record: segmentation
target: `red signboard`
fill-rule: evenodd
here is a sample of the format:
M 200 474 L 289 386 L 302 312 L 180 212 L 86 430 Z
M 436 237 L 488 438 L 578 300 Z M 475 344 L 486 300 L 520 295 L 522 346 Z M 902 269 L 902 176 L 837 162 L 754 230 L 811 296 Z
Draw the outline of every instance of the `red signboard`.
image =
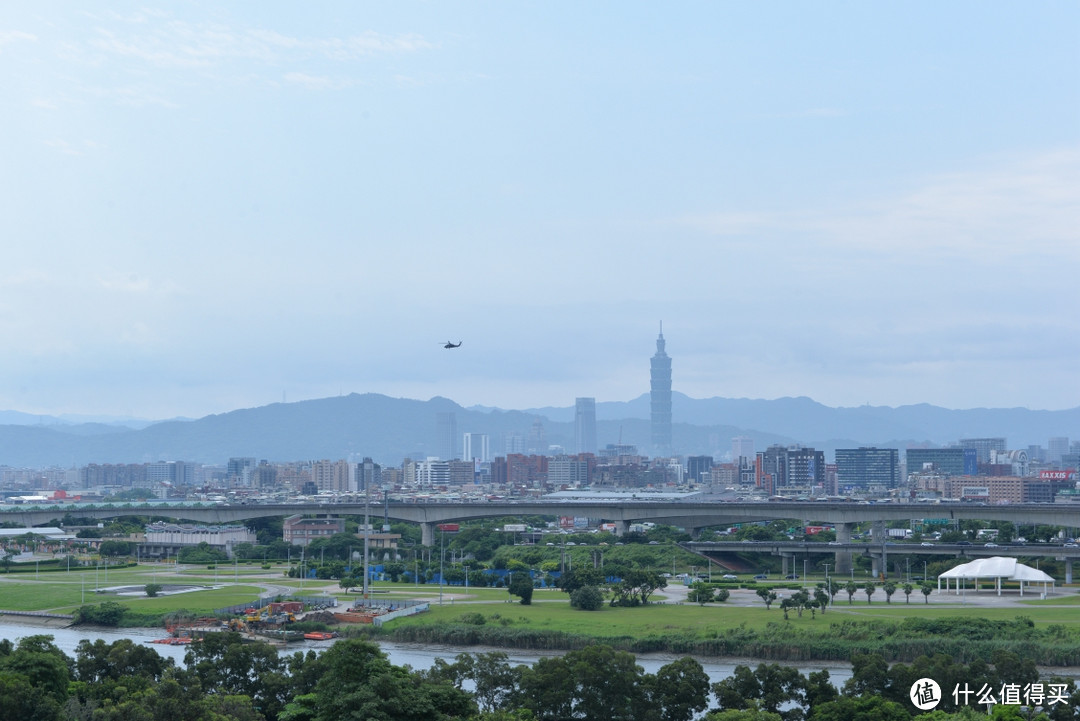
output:
M 440 531 L 447 532 L 456 532 L 460 530 L 460 525 L 455 523 L 444 523 L 442 524 L 437 524 L 436 528 Z
M 1041 470 L 1039 473 L 1040 480 L 1070 480 L 1075 478 L 1075 472 L 1067 470 Z

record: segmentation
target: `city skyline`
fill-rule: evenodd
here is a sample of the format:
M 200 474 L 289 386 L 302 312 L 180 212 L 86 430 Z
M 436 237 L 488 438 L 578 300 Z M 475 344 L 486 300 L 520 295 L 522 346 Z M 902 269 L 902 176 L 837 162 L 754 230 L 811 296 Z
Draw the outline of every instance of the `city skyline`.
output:
M 0 271 L 0 323 L 6 343 L 0 359 L 0 410 L 155 419 L 204 416 L 281 402 L 366 393 L 505 408 L 570 407 L 578 397 L 624 402 L 650 390 L 648 356 L 661 318 L 676 361 L 671 390 L 696 398 L 809 398 L 831 407 L 931 405 L 955 409 L 1015 407 L 1054 410 L 1080 408 L 1080 329 L 1073 289 L 1080 262 L 1080 9 L 1075 3 L 908 3 L 901 6 L 687 4 L 683 6 L 326 3 L 315 9 L 285 5 L 225 6 L 169 1 L 74 9 L 63 3 L 12 4 L 0 10 L 0 76 L 4 83 L 0 209 L 6 240 Z

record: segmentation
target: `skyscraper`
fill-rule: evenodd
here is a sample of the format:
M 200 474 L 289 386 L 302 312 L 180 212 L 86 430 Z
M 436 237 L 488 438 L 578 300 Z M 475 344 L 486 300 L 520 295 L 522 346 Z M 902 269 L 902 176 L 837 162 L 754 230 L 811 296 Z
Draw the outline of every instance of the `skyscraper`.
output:
M 490 453 L 489 435 L 485 434 L 466 432 L 463 437 L 463 452 L 461 458 L 466 461 L 474 461 L 487 462 L 491 460 Z
M 662 321 L 659 336 L 656 342 L 657 350 L 651 361 L 650 377 L 651 381 L 650 403 L 651 413 L 651 440 L 654 451 L 661 454 L 669 453 L 672 445 L 672 407 L 671 384 L 671 360 L 665 351 L 665 342 L 662 332 Z
M 754 442 L 752 438 L 744 436 L 732 437 L 732 461 L 739 465 L 741 457 L 752 460 L 755 458 L 754 446 Z
M 457 433 L 456 414 L 452 412 L 438 412 L 437 417 L 437 426 L 436 449 L 441 459 L 452 460 L 456 457 L 457 441 L 458 437 Z
M 597 437 L 595 405 L 595 398 L 577 398 L 575 405 L 575 453 L 590 453 L 595 454 L 597 450 Z
M 864 447 L 855 449 L 835 449 L 837 472 L 837 482 L 840 489 L 847 488 L 865 490 L 871 486 L 878 486 L 884 489 L 893 489 L 899 487 L 901 476 L 898 449 Z
M 1048 439 L 1047 459 L 1050 463 L 1060 464 L 1063 456 L 1069 451 L 1069 441 L 1068 437 L 1052 437 Z

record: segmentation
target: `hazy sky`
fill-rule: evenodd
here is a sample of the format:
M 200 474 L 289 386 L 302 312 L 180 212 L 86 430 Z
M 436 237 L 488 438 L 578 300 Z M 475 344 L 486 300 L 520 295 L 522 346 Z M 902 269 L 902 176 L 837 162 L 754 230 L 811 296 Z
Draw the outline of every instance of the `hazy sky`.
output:
M 576 395 L 624 401 L 644 393 L 660 320 L 673 361 L 673 389 L 695 397 L 810 397 L 825 404 L 1080 407 L 1080 3 L 1069 2 L 748 3 L 252 2 L 4 3 L 0 15 L 0 408 L 31 412 L 195 416 L 281 401 L 363 392 L 514 408 L 572 404 Z

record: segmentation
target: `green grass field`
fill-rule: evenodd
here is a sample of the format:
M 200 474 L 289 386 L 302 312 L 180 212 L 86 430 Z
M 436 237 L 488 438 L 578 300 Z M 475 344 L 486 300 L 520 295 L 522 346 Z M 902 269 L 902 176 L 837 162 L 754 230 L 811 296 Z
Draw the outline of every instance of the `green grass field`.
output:
M 443 587 L 441 605 L 438 585 L 387 583 L 372 584 L 374 599 L 421 599 L 431 603 L 431 612 L 389 623 L 389 630 L 405 625 L 434 626 L 457 623 L 464 613 L 482 613 L 488 624 L 539 631 L 554 631 L 603 637 L 649 637 L 675 634 L 706 639 L 731 628 L 764 629 L 771 622 L 783 622 L 783 613 L 775 603 L 770 611 L 757 602 L 753 605 L 712 604 L 706 605 L 657 603 L 637 608 L 605 608 L 591 613 L 570 608 L 567 595 L 556 590 L 537 590 L 529 607 L 508 600 L 506 589 Z M 248 602 L 270 587 L 286 587 L 301 595 L 331 594 L 347 605 L 361 598 L 358 588 L 346 595 L 333 581 L 288 579 L 279 564 L 270 570 L 247 566 L 208 569 L 204 566 L 175 567 L 151 564 L 132 568 L 105 570 L 89 569 L 43 574 L 0 575 L 0 609 L 27 611 L 42 610 L 69 613 L 82 604 L 116 601 L 139 613 L 163 613 L 185 608 L 195 614 L 210 614 L 214 609 Z M 882 597 L 869 604 L 861 594 L 849 605 L 844 594 L 837 595 L 834 606 L 826 614 L 805 612 L 800 619 L 793 611 L 788 622 L 794 627 L 823 628 L 842 619 L 856 620 L 973 617 L 1001 620 L 1024 616 L 1039 624 L 1080 625 L 1080 595 L 1068 593 L 1043 600 L 1036 598 L 1021 601 L 1019 605 L 995 607 L 964 605 L 959 597 L 954 603 L 925 605 L 917 592 L 908 604 L 900 593 L 888 605 Z M 154 598 L 121 596 L 94 592 L 95 587 L 141 586 L 155 581 L 162 584 L 185 583 L 220 587 Z M 653 597 L 662 601 L 663 591 Z
M 430 612 L 394 621 L 386 627 L 391 629 L 401 625 L 436 625 L 457 622 L 464 613 L 477 612 L 483 614 L 489 623 L 601 636 L 649 636 L 677 632 L 706 637 L 711 633 L 741 627 L 763 629 L 771 622 L 783 622 L 783 612 L 774 604 L 770 611 L 763 606 L 731 606 L 723 604 L 652 604 L 636 608 L 613 608 L 606 606 L 599 611 L 587 612 L 571 608 L 565 594 L 553 591 L 550 596 L 537 592 L 530 607 L 515 603 L 476 603 L 445 600 L 441 606 L 433 600 Z M 876 602 L 868 605 L 865 600 L 849 606 L 846 601 L 815 617 L 806 611 L 801 618 L 791 611 L 788 623 L 812 628 L 845 619 L 866 620 L 879 619 L 898 620 L 911 616 L 923 618 L 945 618 L 969 615 L 998 620 L 1009 620 L 1021 615 L 1030 618 L 1037 624 L 1052 624 L 1080 625 L 1080 617 L 1073 608 L 1040 607 L 1026 608 L 1007 607 L 991 608 L 958 605 L 952 606 Z

